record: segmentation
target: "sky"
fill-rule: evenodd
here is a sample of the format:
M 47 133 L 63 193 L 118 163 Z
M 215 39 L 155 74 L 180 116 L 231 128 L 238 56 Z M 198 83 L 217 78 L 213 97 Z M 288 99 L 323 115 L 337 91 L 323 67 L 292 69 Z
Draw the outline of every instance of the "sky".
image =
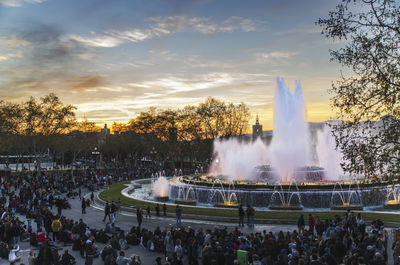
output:
M 254 123 L 257 112 L 265 129 L 273 128 L 273 100 L 276 76 L 284 77 L 288 86 L 294 89 L 294 80 L 301 81 L 307 108 L 308 121 L 320 122 L 333 118 L 335 113 L 330 108 L 328 91 L 333 81 L 339 78 L 341 67 L 336 63 L 330 61 L 329 50 L 338 48 L 343 43 L 335 43 L 320 34 L 321 29 L 315 23 L 320 17 L 327 17 L 329 11 L 334 9 L 339 1 L 333 0 L 254 0 L 248 1 L 238 0 L 103 0 L 0 0 L 0 99 L 18 102 L 26 100 L 31 96 L 39 98 L 53 91 L 65 103 L 76 105 L 78 119 L 86 118 L 99 124 L 118 122 L 125 122 L 151 107 L 162 109 L 175 109 L 202 102 L 209 96 L 235 103 L 243 102 L 250 108 L 252 115 L 250 123 Z

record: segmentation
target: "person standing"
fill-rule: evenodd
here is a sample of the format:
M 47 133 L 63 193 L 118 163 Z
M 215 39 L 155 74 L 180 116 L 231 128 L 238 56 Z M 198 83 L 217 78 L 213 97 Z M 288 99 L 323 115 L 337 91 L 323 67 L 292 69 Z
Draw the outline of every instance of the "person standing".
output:
M 53 233 L 53 241 L 56 241 L 56 239 L 59 239 L 59 232 L 60 232 L 62 228 L 62 224 L 59 220 L 55 218 L 52 223 L 51 225 L 51 229 Z
M 254 219 L 255 211 L 253 207 L 249 206 L 248 207 L 248 215 L 249 227 L 254 227 Z
M 321 221 L 319 217 L 320 216 L 316 216 L 316 221 L 315 228 L 318 238 L 319 242 L 322 238 L 323 232 L 325 231 L 325 227 L 323 222 L 321 222 Z
M 297 225 L 299 233 L 301 236 L 304 232 L 304 226 L 305 224 L 304 215 L 305 214 L 301 213 L 297 221 Z
M 159 204 L 156 204 L 155 208 L 156 212 L 156 216 L 160 216 L 160 208 Z
M 164 203 L 162 207 L 163 207 L 163 214 L 165 218 L 167 215 L 167 207 L 165 203 Z
M 81 195 L 82 193 L 81 187 L 79 187 L 78 191 L 79 195 L 79 199 L 82 199 Z
M 111 213 L 111 217 L 113 224 L 116 220 L 116 217 L 117 207 L 114 201 L 112 201 L 110 209 Z
M 121 204 L 122 204 L 120 197 L 119 196 L 116 206 L 117 206 L 117 210 L 118 212 L 122 212 Z
M 110 222 L 111 222 L 111 220 L 110 211 L 111 211 L 109 203 L 106 203 L 104 210 L 105 216 L 104 214 L 103 222 L 105 222 L 106 217 L 108 217 Z
M 151 206 L 147 206 L 146 211 L 146 216 L 147 218 L 151 218 L 150 207 Z
M 60 198 L 57 198 L 56 201 L 57 211 L 59 216 L 63 215 L 62 214 L 62 209 L 63 205 L 62 207 L 62 202 Z
M 182 209 L 178 204 L 176 207 L 176 224 L 178 227 L 182 225 L 181 222 Z
M 141 228 L 141 226 L 143 218 L 143 214 L 141 209 L 139 208 L 137 208 L 137 212 L 136 213 L 137 217 L 138 227 Z
M 92 191 L 90 197 L 92 204 L 94 203 L 94 194 Z
M 313 218 L 312 214 L 309 214 L 308 224 L 309 226 L 309 230 L 314 236 L 314 231 L 315 221 L 314 216 Z
M 169 260 L 167 261 L 172 261 L 173 257 L 174 249 L 174 244 L 173 239 L 171 233 L 171 231 L 168 231 L 164 239 L 164 242 L 165 258 Z
M 92 240 L 91 241 L 90 239 L 86 241 L 85 253 L 86 253 L 85 265 L 91 265 L 93 264 L 93 260 L 95 256 L 97 249 Z
M 86 200 L 84 199 L 82 199 L 81 206 L 82 210 L 82 214 L 86 214 Z
M 243 228 L 244 224 L 244 215 L 245 215 L 242 204 L 241 203 L 238 209 L 239 221 L 239 227 L 242 226 Z
M 177 265 L 182 265 L 183 263 L 182 264 L 183 256 L 183 249 L 181 245 L 181 241 L 182 240 L 178 239 L 177 238 L 176 243 L 174 250 L 175 258 L 176 256 L 175 263 Z

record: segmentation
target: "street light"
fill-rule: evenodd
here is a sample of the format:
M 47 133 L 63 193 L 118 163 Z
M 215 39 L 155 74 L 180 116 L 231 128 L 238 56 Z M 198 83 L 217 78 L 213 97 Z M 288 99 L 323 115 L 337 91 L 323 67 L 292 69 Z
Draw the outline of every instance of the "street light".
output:
M 97 169 L 97 157 L 100 153 L 97 149 L 97 147 L 94 147 L 94 150 L 92 151 L 92 155 L 96 156 L 95 157 L 95 169 Z

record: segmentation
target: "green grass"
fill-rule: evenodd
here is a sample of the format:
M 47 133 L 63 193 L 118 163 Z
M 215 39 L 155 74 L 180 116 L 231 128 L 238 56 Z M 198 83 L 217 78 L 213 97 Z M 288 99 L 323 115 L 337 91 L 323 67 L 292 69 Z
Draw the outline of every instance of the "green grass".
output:
M 122 206 L 138 208 L 147 208 L 149 205 L 153 211 L 157 203 L 144 202 L 122 196 L 121 191 L 127 186 L 123 185 L 131 182 L 129 181 L 123 181 L 110 185 L 108 189 L 100 193 L 99 197 L 106 202 L 117 201 L 120 197 Z M 232 217 L 236 218 L 238 215 L 237 209 L 227 209 L 205 208 L 194 208 L 183 206 L 183 214 L 189 214 L 206 216 Z M 255 218 L 256 219 L 285 220 L 292 221 L 296 221 L 299 216 L 299 212 L 289 211 L 256 211 Z M 378 213 L 362 212 L 362 216 L 364 220 L 371 221 L 379 218 L 384 221 L 389 222 L 400 222 L 400 215 L 387 213 Z M 310 212 L 314 217 L 318 216 L 322 219 L 320 220 L 331 219 L 337 214 L 343 216 L 345 212 L 335 211 L 303 211 L 307 220 Z M 167 212 L 175 213 L 175 207 L 167 205 Z M 162 204 L 160 203 L 160 209 Z

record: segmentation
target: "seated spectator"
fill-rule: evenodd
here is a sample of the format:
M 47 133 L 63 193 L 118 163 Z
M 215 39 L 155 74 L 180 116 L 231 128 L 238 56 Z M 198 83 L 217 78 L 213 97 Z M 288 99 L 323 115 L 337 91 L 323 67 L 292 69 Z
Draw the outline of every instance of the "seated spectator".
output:
M 127 240 L 126 241 L 125 236 L 121 236 L 120 240 L 119 241 L 119 245 L 121 250 L 125 250 L 129 248 L 129 246 Z
M 138 245 L 140 242 L 139 237 L 138 239 L 137 234 L 133 232 L 134 233 L 130 233 L 127 237 L 128 244 L 133 245 Z
M 61 260 L 61 265 L 72 265 L 76 264 L 76 261 L 74 257 L 70 254 L 69 253 L 67 249 L 66 249 L 63 254 Z
M 131 261 L 131 259 L 125 256 L 125 252 L 124 251 L 120 251 L 119 255 L 116 260 L 116 264 L 119 265 L 129 265 Z
M 10 264 L 14 264 L 22 259 L 20 258 L 22 257 L 19 257 L 15 254 L 20 250 L 19 245 L 15 245 L 10 251 L 8 257 L 8 262 L 9 260 Z
M 114 234 L 110 240 L 110 244 L 112 247 L 113 248 L 117 250 L 120 250 L 119 239 L 118 241 L 117 234 Z
M 139 256 L 135 254 L 132 254 L 131 256 L 131 260 L 130 265 L 141 265 L 141 261 Z

